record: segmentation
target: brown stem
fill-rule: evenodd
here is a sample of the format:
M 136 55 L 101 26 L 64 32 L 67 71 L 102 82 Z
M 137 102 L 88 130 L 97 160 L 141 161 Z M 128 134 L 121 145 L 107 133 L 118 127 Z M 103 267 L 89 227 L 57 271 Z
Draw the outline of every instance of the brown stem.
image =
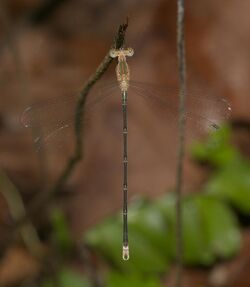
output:
M 183 245 L 182 222 L 182 200 L 183 178 L 183 164 L 185 153 L 185 127 L 186 123 L 185 119 L 185 115 L 186 81 L 186 73 L 185 50 L 184 25 L 184 4 L 185 0 L 177 0 L 177 51 L 178 63 L 179 85 L 179 98 L 180 102 L 179 109 L 179 141 L 178 154 L 176 176 L 176 261 L 177 267 L 176 274 L 175 287 L 181 287 L 182 283 L 183 265 Z

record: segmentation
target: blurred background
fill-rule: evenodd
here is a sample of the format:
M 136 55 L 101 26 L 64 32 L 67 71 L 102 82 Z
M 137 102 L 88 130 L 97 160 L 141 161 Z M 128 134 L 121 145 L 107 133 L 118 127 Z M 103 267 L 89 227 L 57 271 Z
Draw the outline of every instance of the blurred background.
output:
M 175 225 L 172 212 L 174 199 L 165 197 L 175 186 L 177 132 L 177 94 L 171 90 L 172 101 L 169 108 L 163 98 L 168 95 L 164 87 L 177 87 L 176 30 L 176 2 L 168 0 L 161 1 L 61 0 L 0 0 L 0 86 L 1 94 L 0 117 L 0 239 L 1 250 L 0 269 L 0 286 L 157 286 L 170 286 L 174 276 L 174 240 L 166 239 Z M 190 113 L 197 115 L 188 123 L 187 144 L 205 137 L 209 123 L 227 122 L 228 126 L 205 143 L 196 145 L 191 155 L 188 147 L 184 167 L 185 175 L 184 186 L 188 223 L 184 232 L 186 269 L 184 276 L 184 286 L 249 286 L 250 254 L 250 235 L 249 231 L 250 215 L 250 144 L 249 62 L 250 40 L 250 1 L 222 0 L 203 0 L 186 2 L 186 34 L 187 78 L 190 89 Z M 30 216 L 29 206 L 51 191 L 74 149 L 74 136 L 72 124 L 77 93 L 108 52 L 119 25 L 129 16 L 129 23 L 125 45 L 133 47 L 135 55 L 128 59 L 132 81 L 137 81 L 142 98 L 137 96 L 132 82 L 129 97 L 129 193 L 131 205 L 131 241 L 134 240 L 134 261 L 125 266 L 120 257 L 121 233 L 119 216 L 122 203 L 122 139 L 121 135 L 122 123 L 119 92 L 107 83 L 115 81 L 115 63 L 111 64 L 108 70 L 90 95 L 84 130 L 84 157 L 62 190 L 41 208 Z M 229 118 L 227 104 L 222 97 L 230 103 L 232 112 Z M 15 224 L 26 215 L 25 225 Z M 158 256 L 167 243 L 168 247 L 164 255 Z M 33 121 L 35 128 L 24 128 Z M 199 91 L 193 101 L 193 90 Z M 205 219 L 196 223 L 197 218 Z M 70 125 L 60 129 L 65 123 Z M 32 112 L 26 109 L 31 106 Z

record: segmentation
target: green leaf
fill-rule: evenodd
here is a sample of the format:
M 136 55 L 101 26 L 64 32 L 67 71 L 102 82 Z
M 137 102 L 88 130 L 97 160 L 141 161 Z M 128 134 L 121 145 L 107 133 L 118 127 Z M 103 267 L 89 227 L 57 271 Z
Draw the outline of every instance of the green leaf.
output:
M 75 272 L 69 269 L 65 269 L 60 273 L 60 277 L 61 287 L 73 287 L 71 286 L 78 287 L 89 287 L 91 286 L 87 279 Z
M 114 217 L 105 220 L 99 224 L 87 231 L 84 237 L 84 241 L 89 245 L 93 247 L 107 259 L 113 263 L 121 261 L 121 240 L 122 234 L 121 236 L 122 229 L 118 225 L 118 220 Z
M 112 272 L 108 276 L 106 282 L 106 286 L 111 287 L 138 287 L 160 287 L 162 286 L 158 278 L 153 276 L 143 276 L 139 274 L 124 274 Z
M 158 207 L 154 203 L 150 202 L 145 202 L 140 206 L 132 204 L 130 208 L 129 215 L 130 213 L 129 220 L 129 227 L 130 231 L 133 230 L 139 233 L 143 237 L 148 239 L 153 246 L 157 249 L 159 253 L 161 253 L 166 257 L 166 262 L 171 252 L 170 247 L 167 241 L 169 232 L 167 224 L 163 214 Z
M 208 193 L 218 197 L 218 198 L 229 201 L 232 205 L 236 207 L 244 213 L 250 214 L 250 164 L 244 160 L 239 158 L 233 162 L 229 165 L 228 165 L 223 169 L 214 174 L 206 185 L 205 189 Z
M 145 272 L 147 273 L 166 272 L 168 268 L 167 259 L 163 252 L 152 242 L 149 238 L 139 231 L 132 229 L 129 230 L 130 250 L 130 258 L 126 265 L 123 265 L 123 269 L 128 271 L 135 272 Z
M 82 276 L 78 273 L 70 269 L 64 269 L 58 273 L 57 276 L 58 276 L 57 281 L 60 287 L 73 287 L 71 286 L 78 287 L 91 287 L 91 285 L 87 279 Z M 42 284 L 42 287 L 56 287 L 56 283 L 55 285 L 53 279 L 47 278 L 47 280 L 46 278 Z
M 183 210 L 182 212 L 183 218 L 182 224 L 183 228 L 183 254 L 184 262 L 187 264 L 197 264 L 208 265 L 212 263 L 215 259 L 213 255 L 210 251 L 205 248 L 205 241 L 200 220 L 199 209 L 193 197 L 187 197 L 183 202 L 182 206 Z M 176 248 L 176 227 L 175 194 L 169 193 L 156 202 L 157 204 L 165 216 L 169 227 L 168 242 L 171 248 L 172 252 L 171 257 L 175 260 Z
M 206 227 L 202 225 L 202 222 L 200 210 L 196 200 L 196 195 L 191 197 L 187 197 L 183 202 L 183 229 L 184 251 L 184 261 L 188 264 L 194 264 L 209 265 L 213 263 L 215 259 L 215 255 L 212 253 L 211 249 L 207 248 L 205 241 L 205 235 L 203 229 Z
M 176 247 L 175 232 L 175 219 L 176 213 L 175 209 L 176 199 L 175 194 L 172 192 L 168 192 L 168 193 L 162 196 L 156 200 L 155 205 L 158 208 L 162 214 L 166 222 L 167 229 L 167 233 L 165 238 L 166 242 L 167 248 L 169 251 L 169 258 L 173 260 L 175 260 Z
M 241 239 L 240 230 L 236 218 L 233 213 L 230 209 L 225 203 L 221 202 L 210 196 L 200 195 L 196 200 L 200 210 L 200 214 L 203 228 L 203 232 L 205 236 L 206 242 L 206 249 L 211 250 L 216 257 L 225 258 L 229 257 L 236 253 L 240 247 Z
M 63 253 L 64 253 L 68 252 L 71 248 L 72 247 L 72 243 L 70 231 L 64 214 L 59 208 L 56 208 L 52 210 L 51 217 L 51 222 L 53 230 L 52 233 L 52 239 L 57 248 Z
M 191 150 L 193 156 L 198 160 L 204 162 L 210 163 L 218 167 L 222 167 L 228 164 L 233 160 L 239 156 L 239 154 L 234 147 L 231 146 L 230 142 L 230 138 L 231 130 L 229 126 L 225 126 L 214 132 L 211 134 L 205 143 L 198 142 L 193 144 Z
M 85 236 L 85 242 L 89 245 L 95 248 L 105 258 L 110 261 L 118 268 L 125 271 L 130 272 L 163 272 L 167 270 L 166 258 L 152 242 L 145 236 L 139 231 L 133 228 L 129 229 L 130 251 L 130 259 L 127 261 L 123 261 L 122 256 L 122 225 L 121 218 L 114 218 L 107 220 L 103 223 L 88 231 Z
M 43 287 L 54 287 L 53 281 L 49 278 L 45 278 L 47 279 L 44 279 L 41 285 Z
M 211 265 L 219 256 L 225 258 L 230 256 L 238 250 L 240 246 L 240 232 L 235 217 L 229 208 L 223 203 L 216 199 L 203 194 L 199 194 L 186 197 L 182 202 L 183 209 L 182 213 L 183 217 L 182 227 L 183 225 L 184 262 L 187 264 Z M 158 201 L 158 205 L 166 217 L 170 230 L 169 234 L 171 238 L 168 240 L 171 244 L 173 252 L 172 257 L 175 258 L 175 226 L 176 222 L 175 215 L 175 197 L 173 194 L 169 194 Z

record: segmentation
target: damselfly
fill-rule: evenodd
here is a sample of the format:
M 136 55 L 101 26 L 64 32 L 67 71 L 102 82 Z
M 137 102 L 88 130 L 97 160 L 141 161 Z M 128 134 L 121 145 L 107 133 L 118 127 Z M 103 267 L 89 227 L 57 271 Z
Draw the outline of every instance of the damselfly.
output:
M 143 100 L 139 103 L 149 102 L 153 113 L 160 118 L 166 125 L 171 125 L 171 132 L 168 136 L 172 138 L 177 129 L 178 117 L 178 89 L 167 87 L 160 88 L 153 85 L 138 82 L 130 81 L 130 72 L 126 57 L 134 55 L 133 49 L 130 48 L 110 51 L 110 57 L 119 59 L 116 69 L 117 83 L 110 83 L 97 89 L 93 89 L 87 99 L 84 109 L 84 121 L 93 115 L 93 112 L 104 100 L 121 94 L 122 104 L 122 122 L 123 144 L 123 243 L 122 256 L 124 260 L 129 260 L 128 227 L 127 218 L 128 208 L 128 122 L 127 107 L 128 93 L 132 104 L 134 99 L 139 98 Z M 58 98 L 54 100 L 32 105 L 25 110 L 22 116 L 22 122 L 25 127 L 31 127 L 43 132 L 39 136 L 35 138 L 35 143 L 38 148 L 46 144 L 53 138 L 61 134 L 72 126 L 74 119 L 75 111 L 77 100 L 77 95 L 68 97 Z M 231 109 L 228 103 L 225 99 L 207 95 L 191 90 L 187 95 L 187 110 L 185 115 L 187 124 L 187 136 L 192 135 L 195 137 L 206 133 L 218 129 L 220 122 L 226 120 L 230 114 Z

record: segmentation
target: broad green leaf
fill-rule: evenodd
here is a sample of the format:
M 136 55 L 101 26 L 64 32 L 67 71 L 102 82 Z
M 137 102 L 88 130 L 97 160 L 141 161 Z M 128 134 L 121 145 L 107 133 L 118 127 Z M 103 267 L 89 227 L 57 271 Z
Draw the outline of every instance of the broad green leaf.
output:
M 191 197 L 187 197 L 183 202 L 183 213 L 182 211 L 183 219 L 183 229 L 184 251 L 184 261 L 188 264 L 193 264 L 210 265 L 215 260 L 215 256 L 212 252 L 211 249 L 207 248 L 205 238 L 204 230 L 205 226 L 203 226 L 202 221 L 200 210 L 196 200 L 196 195 Z
M 244 213 L 250 214 L 250 164 L 242 159 L 239 158 L 233 162 L 229 165 L 228 165 L 223 169 L 214 174 L 206 185 L 205 190 L 210 194 L 214 195 L 223 200 L 229 201 L 232 205 L 236 207 Z
M 155 205 L 160 211 L 164 217 L 167 227 L 167 232 L 165 240 L 166 240 L 166 244 L 168 247 L 170 260 L 174 260 L 175 258 L 176 243 L 175 236 L 175 218 L 176 214 L 175 210 L 176 198 L 174 193 L 172 192 L 168 192 L 168 193 L 163 196 L 162 196 L 156 200 Z
M 170 247 L 167 241 L 168 237 L 168 233 L 169 233 L 167 224 L 163 214 L 160 210 L 154 203 L 150 202 L 144 202 L 144 204 L 139 207 L 135 206 L 130 207 L 129 226 L 130 231 L 133 230 L 139 233 L 143 237 L 148 239 L 151 243 L 151 244 L 155 246 L 159 253 L 161 253 L 165 256 L 166 260 L 169 256 L 170 252 Z
M 155 276 L 147 276 L 136 273 L 131 274 L 115 273 L 113 272 L 107 275 L 106 286 L 111 287 L 138 287 L 159 287 L 163 286 L 160 283 L 159 279 Z
M 96 226 L 92 228 L 85 234 L 84 239 L 85 242 L 92 247 L 93 247 L 100 253 L 109 261 L 116 263 L 121 261 L 121 253 L 122 237 L 122 233 L 121 235 L 122 230 L 118 223 L 118 220 L 114 217 L 105 220 Z
M 192 197 L 189 197 L 184 200 L 182 205 L 183 211 L 182 210 L 183 220 L 182 219 L 184 252 L 183 256 L 185 263 L 190 264 L 196 264 L 209 265 L 214 260 L 214 256 L 210 251 L 205 248 L 205 241 L 200 220 L 199 209 L 195 201 Z M 171 257 L 174 259 L 176 250 L 176 242 L 175 238 L 176 234 L 176 223 L 175 200 L 175 195 L 172 193 L 170 193 L 165 196 L 159 200 L 157 204 L 165 216 L 169 227 L 169 235 L 168 242 L 171 247 L 172 251 Z
M 236 220 L 229 208 L 224 204 L 216 199 L 210 197 L 203 194 L 199 194 L 186 197 L 183 201 L 183 209 L 182 213 L 183 217 L 183 233 L 184 255 L 184 262 L 187 264 L 211 265 L 218 257 L 227 257 L 235 253 L 238 249 L 240 245 L 240 235 Z M 172 248 L 175 250 L 175 201 L 173 194 L 169 194 L 159 201 L 158 204 L 165 215 L 169 226 L 172 226 L 170 235 L 173 236 L 169 242 L 172 242 Z
M 60 274 L 60 277 L 61 287 L 73 287 L 71 286 L 78 287 L 89 287 L 91 286 L 87 279 L 86 279 L 82 276 L 79 274 L 68 269 L 64 269 Z
M 230 137 L 231 131 L 228 126 L 224 126 L 217 131 L 211 134 L 205 143 L 200 143 L 200 142 L 193 144 L 191 150 L 194 157 L 198 160 L 212 164 L 219 167 L 223 167 L 224 165 L 228 164 L 233 160 L 238 157 L 239 153 L 235 148 L 230 145 Z
M 72 270 L 68 269 L 64 269 L 58 273 L 57 276 L 58 276 L 57 281 L 58 279 L 57 283 L 61 287 L 73 287 L 71 286 L 78 287 L 91 287 L 91 285 L 87 279 L 82 276 L 78 273 Z M 52 279 L 48 278 L 42 283 L 42 287 L 54 287 L 59 286 L 53 283 L 55 282 Z
M 237 222 L 236 218 L 232 212 L 227 205 L 222 202 L 217 200 L 210 196 L 201 195 L 195 199 L 200 210 L 200 215 L 203 229 L 203 233 L 205 237 L 206 243 L 206 249 L 211 250 L 216 257 L 225 258 L 229 257 L 236 253 L 239 249 L 241 240 L 240 231 Z
M 130 259 L 127 261 L 123 261 L 122 256 L 122 223 L 120 217 L 119 219 L 115 218 L 116 219 L 108 219 L 103 223 L 88 231 L 85 237 L 85 242 L 94 248 L 119 269 L 131 272 L 162 272 L 166 271 L 167 266 L 165 257 L 154 244 L 150 242 L 148 238 L 138 231 L 133 229 L 129 230 L 130 250 Z
M 64 214 L 60 209 L 56 208 L 52 210 L 51 217 L 52 229 L 53 227 L 52 234 L 52 239 L 57 248 L 62 252 L 67 252 L 71 249 L 72 245 L 72 243 L 70 231 Z
M 168 268 L 167 260 L 163 253 L 145 236 L 139 232 L 138 232 L 133 229 L 129 231 L 130 249 L 130 257 L 129 261 L 127 261 L 125 265 L 123 264 L 123 269 L 129 271 L 136 272 L 157 273 L 162 272 L 166 272 Z

